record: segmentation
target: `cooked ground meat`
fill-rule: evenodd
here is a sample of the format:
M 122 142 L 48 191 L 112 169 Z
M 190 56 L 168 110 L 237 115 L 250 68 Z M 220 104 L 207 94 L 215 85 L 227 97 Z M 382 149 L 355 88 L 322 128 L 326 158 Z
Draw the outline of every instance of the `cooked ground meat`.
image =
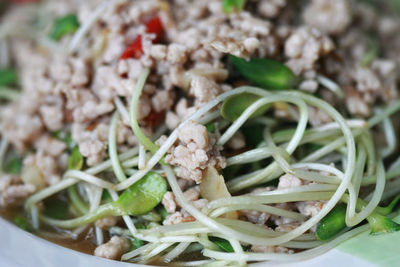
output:
M 122 254 L 126 252 L 130 247 L 130 243 L 129 240 L 123 237 L 115 236 L 113 236 L 108 242 L 99 246 L 95 249 L 94 255 L 105 258 L 109 259 L 113 259 L 116 260 L 121 258 Z
M 257 138 L 246 132 L 246 128 L 260 124 L 272 133 L 278 127 L 288 128 L 299 119 L 298 107 L 285 102 L 273 103 L 265 113 L 268 117 L 246 123 L 222 146 L 219 138 L 232 122 L 221 118 L 210 118 L 225 106 L 217 105 L 200 120 L 211 119 L 211 124 L 188 119 L 191 115 L 202 110 L 220 95 L 239 86 L 257 86 L 269 88 L 265 83 L 268 73 L 259 80 L 235 66 L 234 56 L 244 59 L 270 59 L 293 76 L 295 89 L 325 100 L 347 118 L 371 118 L 379 104 L 387 105 L 399 99 L 400 19 L 388 3 L 379 3 L 383 8 L 376 8 L 366 1 L 326 0 L 293 1 L 281 0 L 250 0 L 228 12 L 225 1 L 148 0 L 82 1 L 45 1 L 25 7 L 10 4 L 0 18 L 0 69 L 17 69 L 19 81 L 6 86 L 20 86 L 16 100 L 1 102 L 0 112 L 1 160 L 5 163 L 13 156 L 22 157 L 20 170 L 0 174 L 0 207 L 21 206 L 24 200 L 36 192 L 63 181 L 67 170 L 93 167 L 105 170 L 95 175 L 94 184 L 87 187 L 77 185 L 81 201 L 95 206 L 114 203 L 98 190 L 106 190 L 95 183 L 116 183 L 125 180 L 124 176 L 112 174 L 122 168 L 126 177 L 146 168 L 147 161 L 177 128 L 177 138 L 155 168 L 163 180 L 167 172 L 160 167 L 165 163 L 172 167 L 187 203 L 204 212 L 220 199 L 206 199 L 202 186 L 207 168 L 212 167 L 225 176 L 220 184 L 231 190 L 226 197 L 243 194 L 249 198 L 277 190 L 283 190 L 318 183 L 297 177 L 292 172 L 285 174 L 278 168 L 247 187 L 239 180 L 245 172 L 259 171 L 272 161 L 277 161 L 275 156 L 240 166 L 230 174 L 229 158 L 255 148 L 265 148 L 277 139 L 286 138 L 287 132 L 269 137 L 266 131 L 260 133 L 262 140 L 255 144 Z M 249 227 L 256 225 L 286 234 L 300 226 L 301 220 L 317 216 L 326 205 L 324 200 L 271 203 L 274 207 L 297 213 L 299 220 L 253 210 L 228 211 L 223 216 L 233 213 Z M 141 217 L 128 212 L 135 224 L 147 227 L 133 234 L 141 234 L 155 225 L 169 225 L 197 221 L 182 202 L 178 203 L 172 183 L 165 187 L 154 212 Z M 123 224 L 119 215 L 92 220 L 105 234 L 105 243 L 97 247 L 94 255 L 118 260 L 132 247 L 129 239 L 113 234 L 109 228 Z M 67 15 L 75 15 L 79 27 L 56 39 L 51 31 L 58 19 Z M 320 126 L 332 122 L 332 117 L 323 108 L 308 105 L 308 127 Z M 293 249 L 282 246 L 262 246 L 252 244 L 250 250 L 257 253 L 295 253 Z M 105 162 L 112 154 L 111 146 L 115 142 L 117 155 L 137 146 L 140 151 L 129 159 L 122 157 Z M 132 98 L 139 88 L 141 75 L 150 71 L 137 104 Z M 303 151 L 290 151 L 288 165 L 302 161 L 296 155 Z M 120 115 L 116 132 L 110 132 L 114 112 Z M 155 146 L 138 134 L 135 119 L 145 135 L 155 142 Z M 279 180 L 276 187 L 264 185 L 273 178 Z M 62 192 L 58 195 L 63 199 L 71 197 Z M 76 208 L 70 210 L 68 216 L 78 213 Z M 324 140 L 318 140 L 313 145 L 322 146 Z M 347 153 L 345 146 L 334 150 Z M 279 148 L 286 149 L 286 144 L 279 143 Z M 45 205 L 36 203 L 42 212 Z M 314 225 L 307 233 L 316 232 Z M 160 212 L 163 206 L 168 214 Z M 377 150 L 376 157 L 384 154 Z M 71 158 L 76 152 L 79 158 Z
M 166 161 L 172 165 L 178 166 L 177 175 L 182 178 L 194 180 L 197 184 L 201 182 L 203 172 L 208 166 L 219 167 L 225 167 L 225 159 L 220 155 L 219 148 L 215 145 L 216 140 L 212 135 L 208 133 L 206 127 L 198 123 L 191 121 L 179 131 L 179 139 L 180 143 L 175 147 L 173 147 L 171 153 L 166 156 Z

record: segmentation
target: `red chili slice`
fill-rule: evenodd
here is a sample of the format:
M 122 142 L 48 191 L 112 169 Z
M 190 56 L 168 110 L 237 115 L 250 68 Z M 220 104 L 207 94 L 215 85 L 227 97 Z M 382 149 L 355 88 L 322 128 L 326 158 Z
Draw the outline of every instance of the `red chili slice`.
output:
M 142 42 L 142 38 L 140 34 L 133 42 L 122 54 L 120 58 L 120 59 L 137 58 L 141 57 L 142 56 L 144 52 L 143 53 Z
M 137 58 L 141 57 L 144 53 L 142 45 L 142 37 L 140 34 L 128 47 L 122 54 L 120 58 L 120 59 Z M 164 32 L 162 22 L 159 16 L 156 16 L 146 23 L 146 32 L 148 33 L 155 34 L 155 37 L 152 42 L 154 43 L 158 43 L 162 39 Z
M 161 41 L 162 37 L 163 37 L 164 31 L 163 27 L 162 22 L 159 16 L 154 17 L 154 18 L 147 22 L 146 27 L 146 31 L 147 33 L 151 33 L 156 35 L 155 40 L 154 38 L 153 43 L 157 43 Z

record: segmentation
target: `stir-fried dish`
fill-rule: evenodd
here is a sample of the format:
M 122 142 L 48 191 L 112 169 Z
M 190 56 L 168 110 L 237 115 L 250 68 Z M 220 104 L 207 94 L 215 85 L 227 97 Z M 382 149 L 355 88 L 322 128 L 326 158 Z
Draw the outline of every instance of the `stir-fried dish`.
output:
M 240 266 L 259 261 L 296 261 L 318 256 L 355 235 L 367 231 L 373 235 L 386 234 L 400 230 L 400 226 L 392 219 L 398 214 L 397 203 L 400 198 L 399 115 L 400 5 L 398 0 L 377 1 L 319 0 L 299 1 L 277 0 L 142 0 L 107 0 L 73 1 L 10 0 L 1 2 L 0 47 L 0 167 L 0 209 L 2 215 L 23 229 L 54 242 L 105 258 L 137 263 L 179 266 Z

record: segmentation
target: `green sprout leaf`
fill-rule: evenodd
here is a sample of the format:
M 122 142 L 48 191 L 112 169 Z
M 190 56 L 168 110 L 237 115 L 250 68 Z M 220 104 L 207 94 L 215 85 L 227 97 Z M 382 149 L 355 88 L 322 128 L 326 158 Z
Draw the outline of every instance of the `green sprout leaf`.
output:
M 246 1 L 244 0 L 223 0 L 223 11 L 227 14 L 228 14 L 239 11 L 243 9 Z
M 389 218 L 375 212 L 373 213 L 367 217 L 368 223 L 370 224 L 371 228 L 371 234 L 374 235 L 389 233 L 395 232 L 400 230 L 400 225 Z
M 230 121 L 234 121 L 252 104 L 257 101 L 260 97 L 256 95 L 248 93 L 244 93 L 236 95 L 230 97 L 223 102 L 221 109 L 221 114 L 223 118 Z M 259 116 L 263 114 L 269 109 L 270 105 L 265 105 L 260 108 L 249 117 L 252 118 Z
M 120 196 L 117 201 L 106 203 L 100 206 L 95 210 L 80 217 L 68 220 L 63 220 L 48 218 L 53 216 L 43 217 L 42 220 L 46 223 L 53 226 L 63 228 L 74 228 L 91 223 L 101 218 L 108 216 L 121 216 L 126 215 L 137 216 L 146 214 L 155 208 L 161 201 L 167 189 L 167 184 L 164 178 L 156 172 L 149 172 L 144 177 L 124 191 Z
M 83 166 L 83 157 L 80 152 L 78 147 L 74 147 L 76 148 L 73 148 L 70 155 L 68 159 L 68 169 L 73 170 L 81 170 L 81 169 Z
M 209 239 L 220 248 L 224 251 L 229 252 L 234 252 L 234 250 L 232 246 L 229 241 L 226 240 L 221 238 L 215 237 L 210 237 Z
M 133 185 L 123 192 L 117 201 L 115 202 L 115 206 L 119 208 L 124 214 L 135 215 L 141 215 L 145 214 L 149 212 L 160 203 L 164 195 L 167 190 L 167 184 L 164 178 L 156 172 L 149 172 L 146 176 Z
M 286 66 L 281 62 L 269 59 L 259 59 L 255 58 L 248 61 L 242 58 L 230 55 L 229 57 L 234 67 L 249 81 L 257 85 L 266 89 L 277 90 L 281 90 L 293 88 L 297 85 L 299 80 L 297 76 Z
M 14 224 L 18 226 L 20 228 L 24 230 L 29 232 L 33 232 L 34 230 L 31 224 L 27 218 L 25 216 L 21 215 L 17 215 L 13 220 Z
M 17 84 L 18 80 L 18 76 L 17 72 L 13 69 L 9 68 L 3 68 L 5 69 L 0 69 L 0 87 L 12 86 L 13 85 Z
M 60 40 L 64 35 L 71 34 L 75 32 L 79 27 L 80 25 L 77 16 L 74 14 L 71 14 L 64 16 L 57 19 L 54 24 L 52 31 L 50 34 L 50 38 L 56 41 Z

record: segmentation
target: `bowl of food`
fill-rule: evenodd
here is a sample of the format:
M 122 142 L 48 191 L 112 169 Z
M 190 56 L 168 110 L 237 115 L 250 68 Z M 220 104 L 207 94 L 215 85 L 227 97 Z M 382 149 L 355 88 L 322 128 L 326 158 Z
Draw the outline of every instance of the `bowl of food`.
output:
M 64 1 L 12 0 L 1 3 L 0 46 L 0 168 L 0 214 L 10 222 L 1 220 L 3 240 L 14 240 L 3 249 L 5 264 L 22 264 L 26 258 L 33 258 L 34 265 L 98 265 L 243 266 L 248 265 L 317 266 L 328 259 L 336 265 L 350 260 L 359 265 L 396 263 L 396 249 L 385 249 L 387 244 L 393 246 L 400 230 L 397 207 L 400 196 L 400 163 L 398 139 L 400 102 L 399 95 L 400 8 L 395 0 L 379 1 L 312 0 L 308 1 L 233 0 L 213 1 L 156 0 L 142 1 L 116 0 Z M 386 261 L 376 261 L 375 253 L 377 244 Z M 15 252 L 24 245 L 30 248 L 20 257 Z M 97 257 L 68 250 L 41 239 Z M 353 257 L 341 251 L 349 251 L 359 257 Z

